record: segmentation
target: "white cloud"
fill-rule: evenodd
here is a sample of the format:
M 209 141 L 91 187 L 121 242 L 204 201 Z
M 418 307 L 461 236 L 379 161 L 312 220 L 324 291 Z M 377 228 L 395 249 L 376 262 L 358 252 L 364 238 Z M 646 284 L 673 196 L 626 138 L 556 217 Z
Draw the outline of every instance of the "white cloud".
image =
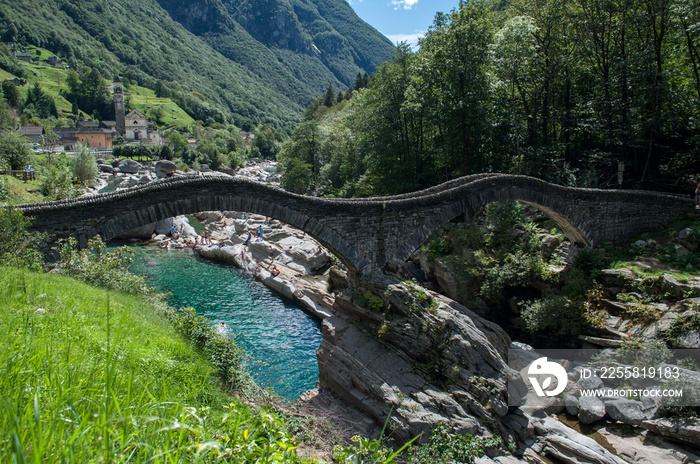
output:
M 410 45 L 413 50 L 417 50 L 418 46 L 418 39 L 423 37 L 426 33 L 422 31 L 420 31 L 410 34 L 401 34 L 387 35 L 386 37 L 390 39 L 395 45 L 401 42 L 406 42 Z
M 407 10 L 412 8 L 419 0 L 391 0 L 391 5 L 394 5 L 394 9 L 396 10 L 402 7 Z

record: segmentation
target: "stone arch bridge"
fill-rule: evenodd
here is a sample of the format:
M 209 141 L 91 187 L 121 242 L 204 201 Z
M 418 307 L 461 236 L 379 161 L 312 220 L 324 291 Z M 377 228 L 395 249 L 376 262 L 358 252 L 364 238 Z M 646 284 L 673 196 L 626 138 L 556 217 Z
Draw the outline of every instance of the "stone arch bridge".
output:
M 691 198 L 646 191 L 583 189 L 554 185 L 532 177 L 498 174 L 479 174 L 454 180 L 426 190 L 403 195 L 362 199 L 333 199 L 302 196 L 246 179 L 217 176 L 170 178 L 122 191 L 77 199 L 18 206 L 24 213 L 35 218 L 32 227 L 60 237 L 75 236 L 83 244 L 97 234 L 108 240 L 134 228 L 169 217 L 203 211 L 245 211 L 275 218 L 303 230 L 327 247 L 350 268 L 364 275 L 383 270 L 396 271 L 431 234 L 453 219 L 495 201 L 516 200 L 536 207 L 553 219 L 573 242 L 587 246 L 602 242 L 620 242 L 679 218 L 693 211 Z

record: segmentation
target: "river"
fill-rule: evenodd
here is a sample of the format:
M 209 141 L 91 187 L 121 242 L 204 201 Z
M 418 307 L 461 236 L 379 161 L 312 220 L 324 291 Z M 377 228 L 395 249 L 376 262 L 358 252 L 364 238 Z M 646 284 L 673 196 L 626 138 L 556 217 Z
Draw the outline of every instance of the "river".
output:
M 194 257 L 189 250 L 166 250 L 150 247 L 134 247 L 134 260 L 130 267 L 131 271 L 145 277 L 151 285 L 161 291 L 172 293 L 169 299 L 170 305 L 178 308 L 193 307 L 200 314 L 209 318 L 214 326 L 224 322 L 228 333 L 249 356 L 248 368 L 256 382 L 264 388 L 271 389 L 282 398 L 292 401 L 305 391 L 315 387 L 318 377 L 316 352 L 321 341 L 320 322 L 303 311 L 298 305 L 265 287 L 237 268 Z

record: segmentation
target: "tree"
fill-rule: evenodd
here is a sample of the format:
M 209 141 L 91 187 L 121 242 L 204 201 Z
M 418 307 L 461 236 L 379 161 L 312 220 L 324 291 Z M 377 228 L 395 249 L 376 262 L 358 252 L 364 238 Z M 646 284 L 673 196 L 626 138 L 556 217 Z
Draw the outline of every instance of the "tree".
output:
M 110 98 L 106 83 L 97 69 L 86 67 L 79 74 L 72 70 L 69 73 L 66 79 L 69 91 L 66 95 L 66 99 L 85 113 L 93 115 L 99 119 L 111 119 L 114 115 L 114 110 L 112 102 Z
M 167 137 L 167 141 L 173 152 L 173 157 L 178 158 L 183 158 L 186 154 L 189 149 L 189 147 L 187 139 L 177 132 L 171 132 Z
M 75 178 L 82 184 L 91 183 L 97 177 L 99 170 L 93 150 L 88 145 L 82 144 L 78 144 L 75 154 L 72 161 L 72 171 Z
M 33 107 L 37 117 L 43 119 L 45 119 L 51 116 L 57 117 L 58 114 L 54 99 L 44 92 L 41 88 L 40 84 L 38 82 L 29 89 L 25 104 L 25 109 L 29 107 Z
M 0 93 L 0 129 L 6 129 L 10 128 L 14 126 L 13 122 L 13 118 L 4 99 Z
M 256 132 L 253 144 L 259 151 L 262 158 L 267 159 L 276 159 L 278 150 L 277 141 L 277 136 L 272 129 L 268 127 Z
M 500 87 L 508 95 L 505 99 L 510 107 L 511 125 L 517 156 L 516 160 L 518 173 L 522 174 L 522 152 L 520 146 L 521 140 L 520 127 L 527 124 L 530 95 L 531 91 L 529 87 L 537 81 L 537 76 L 532 75 L 531 63 L 536 59 L 537 47 L 534 34 L 537 29 L 532 19 L 528 16 L 517 16 L 509 19 L 497 33 L 492 46 L 492 57 L 496 75 L 500 80 Z
M 482 0 L 474 0 L 467 2 L 461 1 L 458 7 L 448 15 L 438 14 L 433 25 L 421 42 L 418 64 L 418 79 L 422 81 L 418 102 L 430 107 L 430 117 L 440 132 L 439 139 L 445 160 L 460 175 L 481 171 L 485 167 L 483 150 L 487 127 L 487 104 L 489 100 L 488 61 L 488 52 L 493 30 L 489 7 Z
M 0 161 L 8 164 L 12 170 L 22 170 L 28 161 L 31 153 L 31 145 L 29 139 L 13 131 L 5 131 L 0 134 Z
M 304 194 L 308 192 L 313 185 L 313 181 L 312 166 L 300 159 L 296 158 L 290 158 L 284 166 L 284 172 L 282 178 L 282 185 L 284 189 L 291 192 Z
M 5 100 L 11 107 L 15 108 L 19 108 L 20 104 L 21 104 L 19 91 L 16 85 L 9 81 L 5 80 L 2 84 L 2 89 Z
M 334 105 L 336 101 L 334 89 L 332 84 L 330 84 L 326 92 L 323 105 L 329 108 L 333 106 Z
M 364 164 L 368 169 L 368 175 L 376 180 L 373 184 L 379 194 L 403 193 L 417 189 L 424 185 L 425 177 L 431 175 L 432 168 L 426 164 L 430 154 L 425 145 L 424 106 L 407 102 L 406 96 L 416 92 L 413 84 L 416 56 L 405 42 L 398 45 L 390 62 L 386 62 L 379 67 L 373 77 L 370 87 L 355 98 L 358 110 L 351 120 L 355 130 L 362 134 L 358 141 L 360 151 L 366 153 Z

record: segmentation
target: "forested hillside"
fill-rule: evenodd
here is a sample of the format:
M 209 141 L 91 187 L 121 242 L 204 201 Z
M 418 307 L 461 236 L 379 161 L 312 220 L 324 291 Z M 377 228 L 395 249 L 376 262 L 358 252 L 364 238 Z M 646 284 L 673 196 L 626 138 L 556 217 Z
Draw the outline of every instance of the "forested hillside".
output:
M 386 38 L 360 20 L 343 0 L 210 1 L 150 0 L 38 0 L 28 1 L 8 0 L 0 4 L 0 37 L 5 41 L 44 47 L 62 58 L 74 69 L 86 66 L 96 68 L 107 78 L 119 75 L 174 99 L 196 119 L 213 122 L 233 122 L 240 126 L 262 123 L 289 128 L 312 99 L 330 85 L 342 89 L 353 83 L 358 72 L 372 72 L 376 66 L 391 56 L 393 46 Z
M 325 98 L 326 105 L 317 101 L 282 152 L 286 188 L 345 196 L 400 193 L 423 188 L 465 174 L 488 171 L 527 174 L 568 185 L 618 187 L 620 172 L 623 188 L 642 187 L 692 192 L 691 181 L 700 170 L 700 120 L 700 3 L 683 0 L 641 0 L 636 2 L 601 0 L 515 0 L 501 10 L 488 1 L 461 2 L 458 9 L 438 16 L 416 52 L 399 46 L 392 61 L 379 66 L 367 89 L 354 93 L 350 101 Z

